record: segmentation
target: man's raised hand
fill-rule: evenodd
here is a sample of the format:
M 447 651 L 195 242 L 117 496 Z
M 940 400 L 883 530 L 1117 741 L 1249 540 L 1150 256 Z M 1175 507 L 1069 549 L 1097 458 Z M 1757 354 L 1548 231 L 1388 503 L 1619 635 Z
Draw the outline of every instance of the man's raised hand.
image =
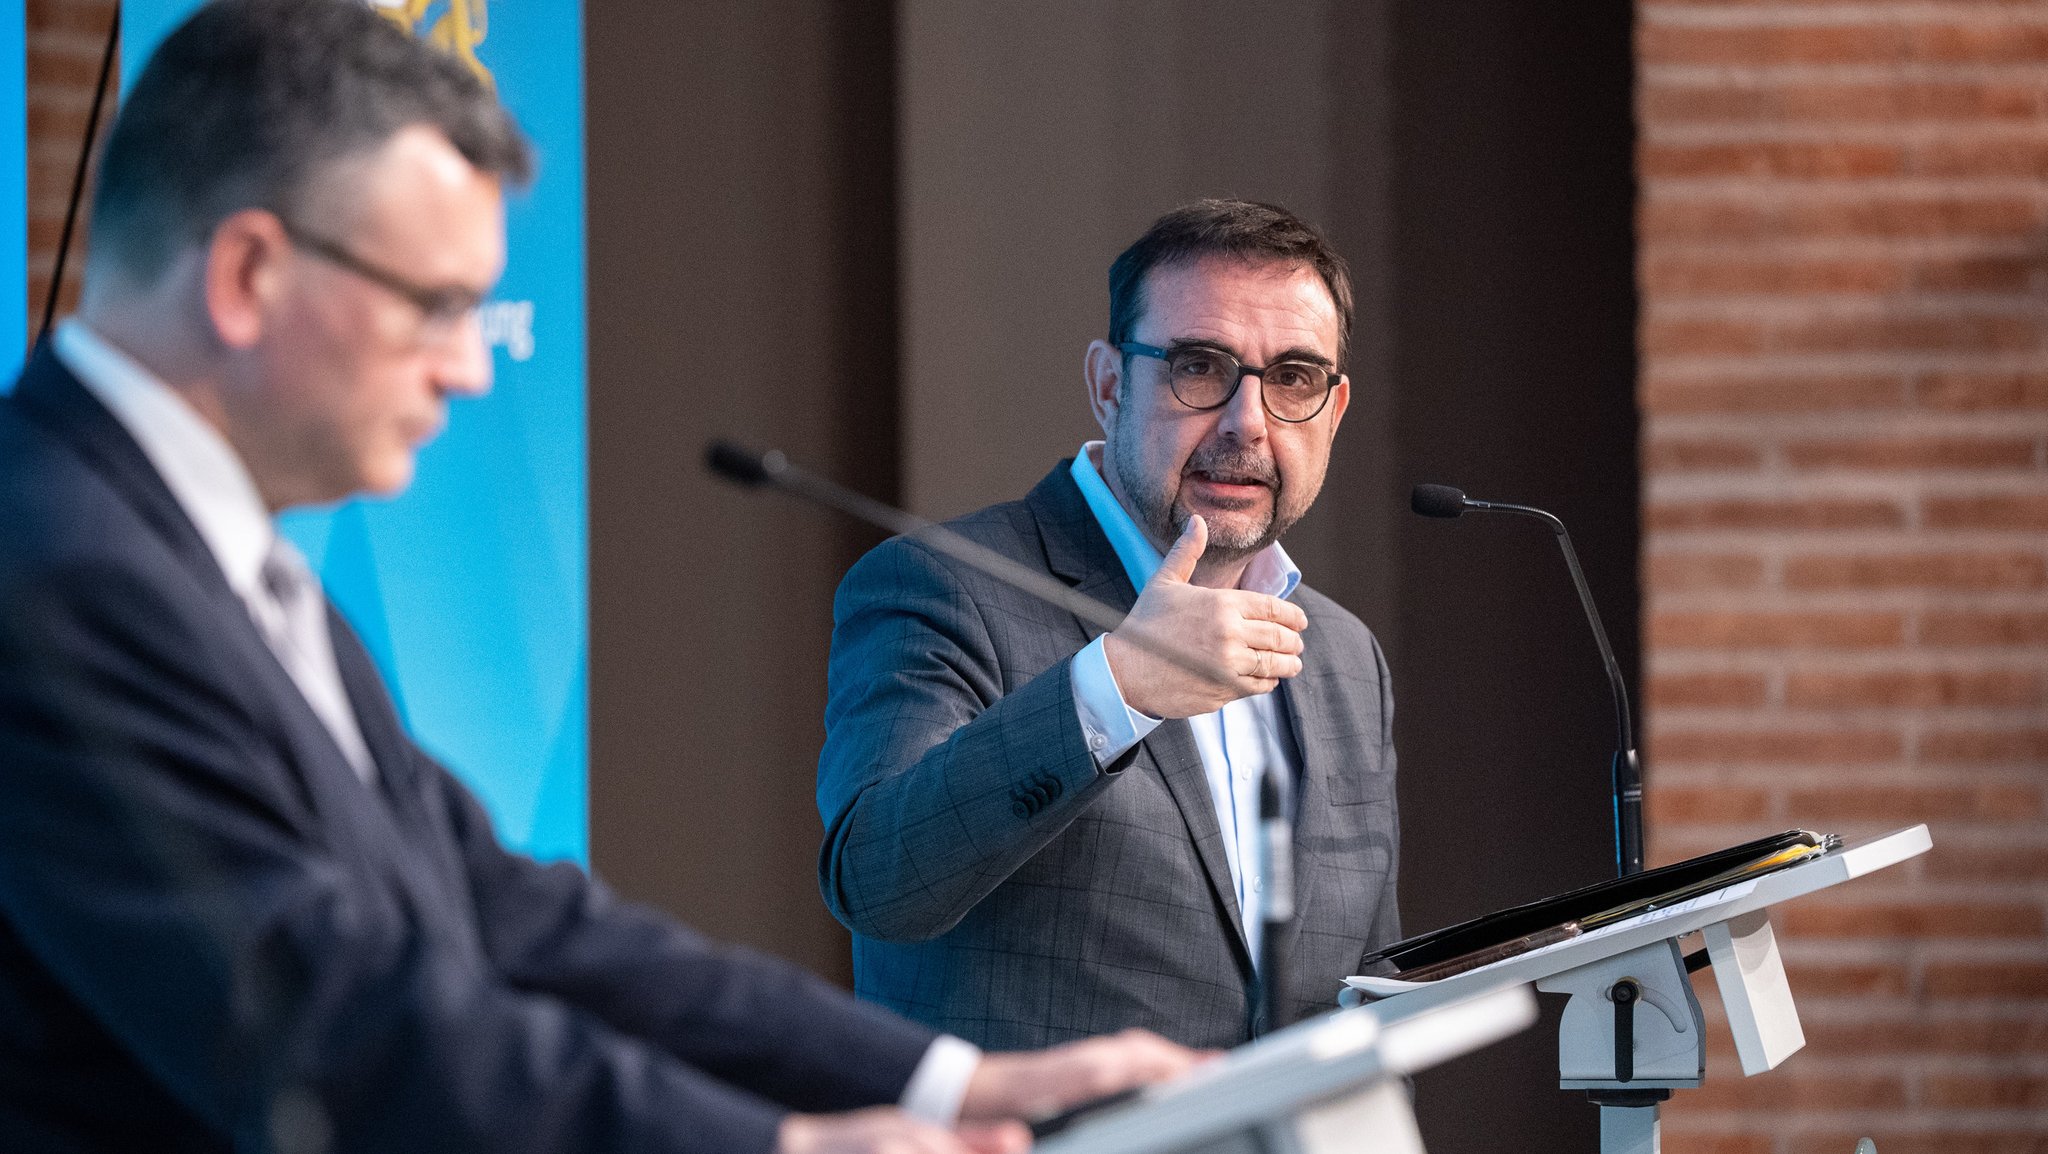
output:
M 1279 598 L 1243 590 L 1208 589 L 1188 583 L 1208 541 L 1206 523 L 1194 515 L 1120 626 L 1105 637 L 1104 653 L 1126 704 L 1154 718 L 1184 718 L 1214 711 L 1232 700 L 1268 692 L 1300 672 L 1306 616 L 1299 607 Z

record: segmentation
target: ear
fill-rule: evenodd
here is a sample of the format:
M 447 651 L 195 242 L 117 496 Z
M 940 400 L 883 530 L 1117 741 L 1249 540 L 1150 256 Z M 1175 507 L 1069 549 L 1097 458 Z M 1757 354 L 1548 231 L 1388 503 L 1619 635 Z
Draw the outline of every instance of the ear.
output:
M 1084 377 L 1088 390 L 1091 409 L 1106 437 L 1111 432 L 1120 408 L 1120 394 L 1123 381 L 1124 361 L 1122 354 L 1104 340 L 1095 340 L 1088 346 L 1084 359 Z
M 218 338 L 231 348 L 248 349 L 261 338 L 270 311 L 288 284 L 289 242 L 277 217 L 266 210 L 246 209 L 227 216 L 214 228 L 207 246 L 204 273 L 204 297 L 208 318 Z
M 1348 375 L 1341 378 L 1332 389 L 1332 394 L 1328 402 L 1328 410 L 1330 418 L 1330 431 L 1333 437 L 1348 406 L 1350 391 L 1350 381 Z

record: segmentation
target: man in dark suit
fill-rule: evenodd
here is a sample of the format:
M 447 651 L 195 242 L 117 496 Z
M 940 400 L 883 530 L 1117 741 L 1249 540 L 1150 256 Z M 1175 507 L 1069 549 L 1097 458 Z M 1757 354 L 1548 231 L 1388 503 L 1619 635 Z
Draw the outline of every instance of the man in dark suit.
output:
M 508 116 L 468 72 L 351 0 L 227 0 L 204 9 L 163 43 L 130 91 L 103 158 L 82 311 L 38 352 L 0 411 L 0 1143 L 6 1151 L 757 1151 L 1022 1149 L 1020 1118 L 1184 1069 L 1188 1052 L 1136 1034 L 1030 1055 L 990 1055 L 855 1001 L 790 966 L 713 944 L 611 894 L 571 865 L 542 866 L 501 850 L 474 798 L 406 736 L 369 657 L 270 518 L 283 507 L 405 488 L 417 447 L 441 426 L 449 398 L 483 393 L 491 375 L 475 309 L 503 264 L 502 185 L 525 180 L 528 149 Z
M 1278 973 L 1283 1023 L 1327 1006 L 1369 949 L 1398 938 L 1391 703 L 1381 650 L 1358 619 L 1304 585 L 1277 540 L 1316 497 L 1351 387 L 1340 371 L 1352 308 L 1344 263 L 1311 225 L 1272 205 L 1205 200 L 1168 213 L 1114 263 L 1108 338 L 1087 349 L 1085 381 L 1105 441 L 1088 443 L 1025 496 L 950 523 L 957 532 L 1125 611 L 1125 625 L 1101 637 L 1077 619 L 904 537 L 884 543 L 852 568 L 839 589 L 818 800 L 827 828 L 819 869 L 827 905 L 855 934 L 856 993 L 992 1048 L 1035 1046 L 1137 1024 L 1194 1045 L 1228 1046 L 1274 1025 L 1261 1010 Z M 1262 781 L 1269 782 L 1293 836 L 1294 911 L 1266 938 L 1270 904 L 1259 831 Z

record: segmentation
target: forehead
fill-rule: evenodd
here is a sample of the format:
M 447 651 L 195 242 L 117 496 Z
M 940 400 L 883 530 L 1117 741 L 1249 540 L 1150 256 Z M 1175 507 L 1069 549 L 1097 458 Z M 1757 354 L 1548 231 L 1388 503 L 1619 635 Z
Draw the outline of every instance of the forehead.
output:
M 437 275 L 460 281 L 495 277 L 503 249 L 503 201 L 498 181 L 471 165 L 440 133 L 422 125 L 402 129 L 378 148 L 344 165 L 345 176 L 331 184 L 332 191 L 352 202 L 337 206 L 350 234 L 388 259 L 400 259 L 427 275 Z
M 1156 267 L 1148 272 L 1145 282 L 1144 309 L 1135 329 L 1149 343 L 1189 340 L 1213 340 L 1249 356 L 1296 347 L 1313 348 L 1333 358 L 1337 355 L 1340 323 L 1334 301 L 1322 277 L 1308 264 L 1205 257 Z

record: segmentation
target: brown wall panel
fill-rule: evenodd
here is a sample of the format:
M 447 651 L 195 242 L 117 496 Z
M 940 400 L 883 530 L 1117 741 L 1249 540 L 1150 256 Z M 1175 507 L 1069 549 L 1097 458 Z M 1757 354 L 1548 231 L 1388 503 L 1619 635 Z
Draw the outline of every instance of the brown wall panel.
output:
M 770 445 L 886 495 L 895 477 L 891 13 L 882 3 L 675 4 L 644 2 L 595 5 L 588 12 L 588 143 L 590 226 L 593 850 L 596 869 L 628 893 L 655 902 L 716 935 L 771 949 L 836 978 L 848 973 L 845 938 L 818 901 L 813 866 L 821 827 L 811 802 L 832 591 L 840 572 L 875 536 L 772 495 L 740 492 L 704 475 L 700 463 L 706 438 L 727 433 Z

